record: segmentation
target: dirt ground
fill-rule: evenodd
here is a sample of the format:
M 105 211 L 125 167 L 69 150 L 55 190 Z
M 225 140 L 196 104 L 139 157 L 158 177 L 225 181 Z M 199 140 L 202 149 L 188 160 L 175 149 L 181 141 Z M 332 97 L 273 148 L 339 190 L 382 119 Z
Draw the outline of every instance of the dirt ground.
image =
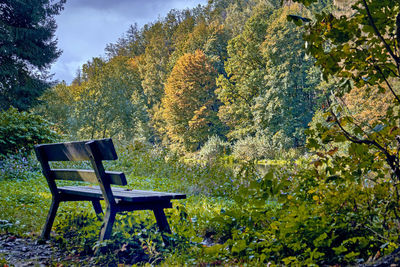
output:
M 82 259 L 77 256 L 72 256 L 66 255 L 66 253 L 51 245 L 50 241 L 48 241 L 43 244 L 39 243 L 35 240 L 27 238 L 22 238 L 9 235 L 0 235 L 0 267 L 7 266 L 25 267 L 26 266 L 55 266 L 59 267 L 68 266 L 94 266 L 96 265 L 92 259 L 88 258 Z M 364 264 L 359 267 L 400 267 L 400 247 L 391 254 L 381 258 L 371 264 L 366 265 Z
M 88 265 L 81 261 L 83 260 L 76 257 L 72 257 L 67 255 L 55 247 L 51 245 L 49 241 L 42 244 L 33 239 L 16 237 L 11 235 L 0 235 L 0 266 L 14 266 L 18 267 L 31 266 L 79 266 Z

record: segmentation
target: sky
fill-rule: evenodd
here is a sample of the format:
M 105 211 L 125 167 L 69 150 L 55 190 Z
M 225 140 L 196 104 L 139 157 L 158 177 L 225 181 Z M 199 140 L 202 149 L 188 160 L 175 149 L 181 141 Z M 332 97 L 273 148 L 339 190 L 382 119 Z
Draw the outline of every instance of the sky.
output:
M 51 67 L 50 72 L 54 74 L 53 80 L 64 81 L 68 84 L 71 83 L 78 69 L 85 63 L 95 57 L 106 55 L 104 51 L 107 44 L 114 43 L 128 30 L 129 26 L 137 23 L 139 27 L 163 17 L 172 9 L 182 9 L 195 7 L 200 4 L 205 5 L 208 0 L 67 0 L 63 10 L 56 18 L 58 27 L 56 33 L 56 37 L 58 40 L 58 47 L 63 53 Z

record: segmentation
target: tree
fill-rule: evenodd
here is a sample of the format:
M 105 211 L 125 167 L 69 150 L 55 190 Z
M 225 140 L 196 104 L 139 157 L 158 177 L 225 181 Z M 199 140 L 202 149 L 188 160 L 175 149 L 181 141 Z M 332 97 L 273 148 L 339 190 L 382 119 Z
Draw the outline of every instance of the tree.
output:
M 219 109 L 219 116 L 221 120 L 229 126 L 230 130 L 227 136 L 233 139 L 238 139 L 255 133 L 255 128 L 252 108 L 255 100 L 266 86 L 266 81 L 264 77 L 266 74 L 266 62 L 263 57 L 261 52 L 260 45 L 264 43 L 268 17 L 271 15 L 272 11 L 269 7 L 261 6 L 259 11 L 247 21 L 242 34 L 230 40 L 228 44 L 228 58 L 225 64 L 225 70 L 227 75 L 219 75 L 217 82 L 218 90 L 217 88 L 216 93 L 223 105 Z
M 227 51 L 226 49 L 229 38 L 229 36 L 223 26 L 215 23 L 207 24 L 206 21 L 200 21 L 197 25 L 181 37 L 176 44 L 175 50 L 170 59 L 170 65 L 174 65 L 179 57 L 180 57 L 186 53 L 193 53 L 197 50 L 202 50 L 206 55 L 212 63 L 214 67 L 219 74 L 225 74 L 224 66 L 224 62 L 227 57 Z
M 122 56 L 133 57 L 138 56 L 144 53 L 144 40 L 142 32 L 138 28 L 137 22 L 136 24 L 130 26 L 125 35 L 118 39 L 115 44 L 111 43 L 106 46 L 105 50 L 108 57 L 111 58 L 117 56 Z
M 11 106 L 13 106 L 21 110 L 26 110 L 37 102 L 38 98 L 50 85 L 46 71 L 54 61 L 58 58 L 61 53 L 56 47 L 57 42 L 54 38 L 56 27 L 54 16 L 58 14 L 63 8 L 65 0 L 60 0 L 56 2 L 49 0 L 22 0 L 18 1 L 10 0 L 5 0 L 0 3 L 0 100 L 0 109 L 4 110 Z
M 172 71 L 167 81 L 165 89 L 165 95 L 162 101 L 162 113 L 166 123 L 166 133 L 172 144 L 181 148 L 187 151 L 194 151 L 202 146 L 209 137 L 218 134 L 221 126 L 218 119 L 217 114 L 218 104 L 214 93 L 216 72 L 202 51 L 198 50 L 193 54 L 186 54 L 179 58 Z
M 60 83 L 49 90 L 42 96 L 43 104 L 38 106 L 35 111 L 43 115 L 55 124 L 63 133 L 76 138 L 99 138 L 112 137 L 118 140 L 130 140 L 137 136 L 149 138 L 148 117 L 136 58 L 132 59 L 124 56 L 116 56 L 107 61 L 99 58 L 95 58 L 83 65 L 78 81 L 68 86 L 64 83 Z
M 314 59 L 311 57 L 307 57 L 302 38 L 302 31 L 296 27 L 294 23 L 287 21 L 287 15 L 295 13 L 300 14 L 307 12 L 307 10 L 302 9 L 298 3 L 275 10 L 269 19 L 265 39 L 261 46 L 262 55 L 266 62 L 266 74 L 264 78 L 266 81 L 265 87 L 255 101 L 256 105 L 252 108 L 254 116 L 255 124 L 259 127 L 258 131 L 266 131 L 274 134 L 280 131 L 291 140 L 292 145 L 296 147 L 304 145 L 305 139 L 304 132 L 315 111 L 319 106 L 319 99 L 322 95 L 317 89 L 320 79 L 321 74 L 318 68 L 314 67 Z M 287 147 L 291 144 L 284 144 Z
M 397 108 L 400 104 L 399 92 L 395 85 L 400 83 L 400 2 L 385 0 L 381 1 L 363 0 L 357 0 L 345 16 L 337 17 L 331 13 L 324 13 L 316 15 L 316 19 L 308 24 L 304 38 L 308 44 L 308 52 L 316 58 L 316 64 L 321 67 L 324 78 L 328 80 L 333 76 L 336 82 L 327 119 L 332 123 L 331 127 L 319 127 L 318 131 L 321 131 L 325 142 L 332 140 L 349 141 L 353 144 L 348 152 L 356 158 L 363 151 L 362 155 L 374 158 L 375 161 L 385 161 L 389 167 L 395 184 L 400 180 L 400 169 L 398 149 L 400 144 L 398 123 L 400 118 Z M 336 100 L 354 88 L 377 88 L 379 93 L 384 93 L 387 89 L 391 94 L 394 105 L 388 108 L 384 117 L 379 119 L 366 130 L 355 122 L 353 117 L 347 116 Z M 316 149 L 321 148 L 311 138 L 310 145 Z M 305 19 L 289 16 L 289 18 L 301 23 Z M 307 5 L 316 0 L 297 0 Z M 363 167 L 368 172 L 369 165 Z

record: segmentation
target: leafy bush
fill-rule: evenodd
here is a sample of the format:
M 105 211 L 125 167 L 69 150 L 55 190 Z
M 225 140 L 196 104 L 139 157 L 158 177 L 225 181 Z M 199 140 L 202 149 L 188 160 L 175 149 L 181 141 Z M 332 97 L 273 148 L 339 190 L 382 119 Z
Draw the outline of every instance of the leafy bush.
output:
M 55 141 L 59 136 L 57 133 L 51 130 L 51 125 L 41 117 L 27 112 L 20 112 L 14 108 L 10 108 L 9 110 L 0 112 L 0 158 L 4 157 L 8 154 L 14 154 L 20 152 L 28 152 L 36 144 Z
M 236 159 L 247 161 L 251 161 L 259 159 L 268 158 L 277 158 L 288 146 L 288 142 L 282 132 L 277 132 L 276 134 L 270 135 L 266 133 L 259 133 L 255 136 L 247 136 L 246 138 L 238 140 L 233 147 L 233 154 Z
M 224 142 L 219 136 L 213 135 L 215 136 L 210 137 L 207 141 L 202 147 L 199 152 L 199 155 L 202 160 L 206 160 L 207 162 L 211 162 L 224 155 L 229 153 L 231 149 L 231 144 L 228 142 Z
M 38 162 L 31 157 L 25 155 L 21 153 L 14 155 L 9 155 L 0 162 L 0 180 L 6 180 L 25 179 L 30 177 L 34 173 L 39 170 Z

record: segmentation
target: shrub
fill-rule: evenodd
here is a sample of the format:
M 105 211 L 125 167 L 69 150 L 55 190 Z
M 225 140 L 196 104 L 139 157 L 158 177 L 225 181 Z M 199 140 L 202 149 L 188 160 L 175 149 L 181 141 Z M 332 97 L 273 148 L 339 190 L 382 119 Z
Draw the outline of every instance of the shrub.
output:
M 266 158 L 275 158 L 282 153 L 283 149 L 287 147 L 285 141 L 287 138 L 280 132 L 275 133 L 277 134 L 271 135 L 264 133 L 260 133 L 255 136 L 247 136 L 246 138 L 238 140 L 233 147 L 233 156 L 237 159 L 247 161 L 249 161 Z
M 229 142 L 224 142 L 219 136 L 213 135 L 215 136 L 210 137 L 200 150 L 199 153 L 200 158 L 209 162 L 214 161 L 218 158 L 230 152 L 231 148 L 231 146 Z
M 27 112 L 19 112 L 16 108 L 11 108 L 6 111 L 0 111 L 0 158 L 4 158 L 8 154 L 14 154 L 18 152 L 27 152 L 32 149 L 35 144 L 55 141 L 59 136 L 56 132 L 52 131 L 50 123 L 43 119 L 41 116 L 32 114 Z
M 8 155 L 4 160 L 0 161 L 0 180 L 8 180 L 23 179 L 28 178 L 39 170 L 38 162 L 31 157 L 27 157 L 19 153 L 15 155 Z

